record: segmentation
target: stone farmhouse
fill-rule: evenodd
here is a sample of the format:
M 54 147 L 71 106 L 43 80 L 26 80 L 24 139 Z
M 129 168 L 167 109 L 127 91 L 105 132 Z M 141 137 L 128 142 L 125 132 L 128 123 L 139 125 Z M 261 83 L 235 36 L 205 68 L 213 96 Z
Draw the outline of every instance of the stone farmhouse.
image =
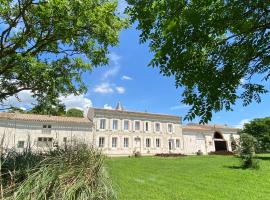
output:
M 239 138 L 238 129 L 229 127 L 225 125 L 205 125 L 193 124 L 183 125 L 181 117 L 177 116 L 144 112 L 125 111 L 119 102 L 116 109 L 110 109 L 90 108 L 86 118 L 65 117 L 57 116 L 40 115 L 13 113 L 0 113 L 0 133 L 1 145 L 4 150 L 14 148 L 19 151 L 23 151 L 26 147 L 38 151 L 45 151 L 52 148 L 62 147 L 70 143 L 79 142 L 83 142 L 91 144 L 100 149 L 106 154 L 112 156 L 118 156 L 131 155 L 138 151 L 143 155 L 153 155 L 157 153 L 172 153 L 195 154 L 199 151 L 205 154 L 215 151 L 232 151 L 231 143 L 233 138 L 235 139 Z

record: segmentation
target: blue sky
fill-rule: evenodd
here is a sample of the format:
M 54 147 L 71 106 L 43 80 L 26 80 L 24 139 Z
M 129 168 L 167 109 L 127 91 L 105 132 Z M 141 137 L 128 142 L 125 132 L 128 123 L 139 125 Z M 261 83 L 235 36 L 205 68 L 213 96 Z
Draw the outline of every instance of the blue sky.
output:
M 148 44 L 139 44 L 139 32 L 133 27 L 121 32 L 119 46 L 111 50 L 111 60 L 108 66 L 97 68 L 89 75 L 85 75 L 84 79 L 87 83 L 89 90 L 86 96 L 87 98 L 91 99 L 94 107 L 114 107 L 118 101 L 121 101 L 127 111 L 128 110 L 153 112 L 156 113 L 164 113 L 184 116 L 187 112 L 189 108 L 185 105 L 181 104 L 181 98 L 182 88 L 176 89 L 174 79 L 173 77 L 170 78 L 162 76 L 157 68 L 152 68 L 147 66 L 152 56 L 147 45 Z M 211 123 L 226 124 L 234 126 L 238 126 L 247 121 L 254 118 L 261 117 L 270 116 L 270 93 L 262 96 L 262 103 L 258 104 L 254 102 L 249 107 L 243 107 L 240 100 L 234 107 L 234 111 L 230 112 L 223 111 L 214 114 Z M 194 122 L 199 121 L 196 118 Z M 121 91 L 117 90 L 121 87 Z M 130 79 L 126 80 L 128 76 Z
M 83 78 L 88 87 L 88 91 L 86 95 L 81 95 L 76 97 L 72 95 L 62 99 L 68 108 L 73 107 L 77 107 L 86 110 L 91 106 L 102 108 L 114 108 L 117 102 L 121 101 L 126 110 L 141 111 L 170 114 L 181 116 L 185 115 L 189 108 L 185 105 L 181 104 L 181 98 L 182 88 L 176 89 L 175 86 L 174 78 L 165 77 L 160 74 L 158 68 L 152 68 L 147 66 L 152 57 L 147 44 L 139 44 L 139 33 L 134 26 L 121 32 L 119 46 L 111 49 L 110 60 L 109 65 L 95 68 L 92 73 L 86 73 Z M 262 101 L 260 104 L 254 103 L 247 107 L 243 107 L 240 100 L 234 107 L 234 111 L 230 112 L 222 111 L 214 114 L 211 123 L 226 124 L 239 127 L 245 122 L 254 118 L 270 116 L 270 94 L 262 95 Z M 6 103 L 11 105 L 15 105 L 20 107 L 27 108 L 35 101 L 31 96 L 30 91 L 24 91 L 18 96 L 22 99 L 19 103 L 14 97 L 9 98 Z M 124 1 L 120 1 L 120 11 L 122 12 L 125 5 Z M 197 118 L 192 122 L 198 122 Z M 267 87 L 270 91 L 269 82 Z

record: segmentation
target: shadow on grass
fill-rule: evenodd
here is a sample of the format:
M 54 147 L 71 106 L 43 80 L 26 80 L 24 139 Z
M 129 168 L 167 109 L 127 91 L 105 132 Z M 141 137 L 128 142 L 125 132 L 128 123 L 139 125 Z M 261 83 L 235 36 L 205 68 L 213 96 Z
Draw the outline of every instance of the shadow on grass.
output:
M 270 161 L 270 157 L 259 156 L 255 158 L 261 160 L 266 160 Z
M 243 170 L 247 169 L 241 166 L 223 166 L 224 168 L 233 169 L 239 170 L 239 169 Z

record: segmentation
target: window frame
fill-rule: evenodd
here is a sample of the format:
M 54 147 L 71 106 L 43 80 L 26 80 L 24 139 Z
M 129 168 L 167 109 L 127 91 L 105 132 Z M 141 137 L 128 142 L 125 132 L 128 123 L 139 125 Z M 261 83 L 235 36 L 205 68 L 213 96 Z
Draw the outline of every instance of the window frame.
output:
M 175 142 L 175 146 L 176 148 L 180 148 L 181 144 L 180 143 L 180 139 L 176 139 Z
M 42 134 L 50 134 L 52 130 L 52 125 L 50 124 L 43 124 L 42 127 Z
M 144 123 L 145 127 L 144 125 L 144 131 L 146 132 L 150 132 L 151 130 L 151 122 L 149 121 L 145 121 Z
M 125 148 L 129 148 L 129 138 L 128 137 L 124 137 L 123 147 Z
M 24 148 L 25 144 L 25 141 L 23 140 L 18 140 L 17 143 L 17 148 Z M 22 146 L 21 144 L 22 142 Z
M 98 143 L 99 141 L 98 146 L 100 148 L 104 148 L 105 146 L 105 137 L 99 137 Z M 102 141 L 102 142 L 101 143 L 101 141 Z M 102 144 L 102 145 L 101 146 L 101 144 Z
M 134 123 L 134 131 L 139 132 L 141 129 L 141 122 L 139 120 L 135 120 Z M 139 125 L 139 129 L 137 131 L 136 127 L 136 123 L 140 124 Z
M 118 138 L 116 137 L 112 137 L 111 143 L 112 141 L 111 146 L 113 148 L 117 148 L 118 144 L 117 145 L 118 141 Z M 115 146 L 113 145 L 115 144 Z M 115 143 L 114 142 L 115 140 Z
M 146 143 L 145 144 L 146 148 L 151 148 L 151 138 L 146 138 L 146 142 L 145 140 Z
M 159 122 L 155 122 L 155 128 L 155 132 L 160 133 L 161 131 L 161 123 Z M 159 129 L 158 132 L 156 128 L 158 127 L 156 125 L 159 124 Z
M 52 148 L 53 146 L 53 138 L 51 137 L 38 137 L 37 142 L 37 147 L 42 148 Z
M 104 118 L 100 118 L 99 121 L 99 130 L 105 130 L 106 128 L 106 121 L 108 121 Z M 102 128 L 102 123 L 100 122 L 104 121 L 104 128 Z
M 172 123 L 168 123 L 167 126 L 167 132 L 171 134 L 173 133 L 173 124 Z M 169 126 L 171 126 L 171 131 L 169 131 Z
M 156 139 L 155 143 L 156 142 L 155 144 L 156 148 L 160 148 L 161 144 L 161 142 L 160 138 L 156 138 Z M 159 142 L 157 143 L 157 140 Z M 158 144 L 159 144 L 160 145 L 156 145 Z
M 119 120 L 118 119 L 112 119 L 112 129 L 114 131 L 118 130 L 119 129 Z M 115 123 L 116 122 L 116 124 Z M 117 125 L 115 126 L 115 125 Z
M 123 122 L 123 130 L 125 131 L 129 131 L 130 129 L 130 121 L 126 119 L 124 119 Z M 125 128 L 125 122 L 127 122 L 127 126 L 128 125 L 126 130 Z

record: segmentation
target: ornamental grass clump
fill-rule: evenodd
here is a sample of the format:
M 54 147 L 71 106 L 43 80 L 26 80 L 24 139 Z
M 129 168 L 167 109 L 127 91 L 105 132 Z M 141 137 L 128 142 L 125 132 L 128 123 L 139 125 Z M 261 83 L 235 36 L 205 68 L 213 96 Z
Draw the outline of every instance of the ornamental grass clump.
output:
M 50 153 L 47 158 L 40 162 L 39 170 L 36 171 L 28 176 L 17 189 L 12 199 L 21 200 L 33 199 L 38 200 L 50 199 L 54 200 L 89 200 L 93 199 L 98 200 L 104 200 L 115 199 L 116 197 L 112 187 L 110 179 L 108 177 L 104 168 L 104 156 L 97 150 L 84 144 L 81 144 L 74 147 L 71 146 L 64 150 L 58 150 Z

